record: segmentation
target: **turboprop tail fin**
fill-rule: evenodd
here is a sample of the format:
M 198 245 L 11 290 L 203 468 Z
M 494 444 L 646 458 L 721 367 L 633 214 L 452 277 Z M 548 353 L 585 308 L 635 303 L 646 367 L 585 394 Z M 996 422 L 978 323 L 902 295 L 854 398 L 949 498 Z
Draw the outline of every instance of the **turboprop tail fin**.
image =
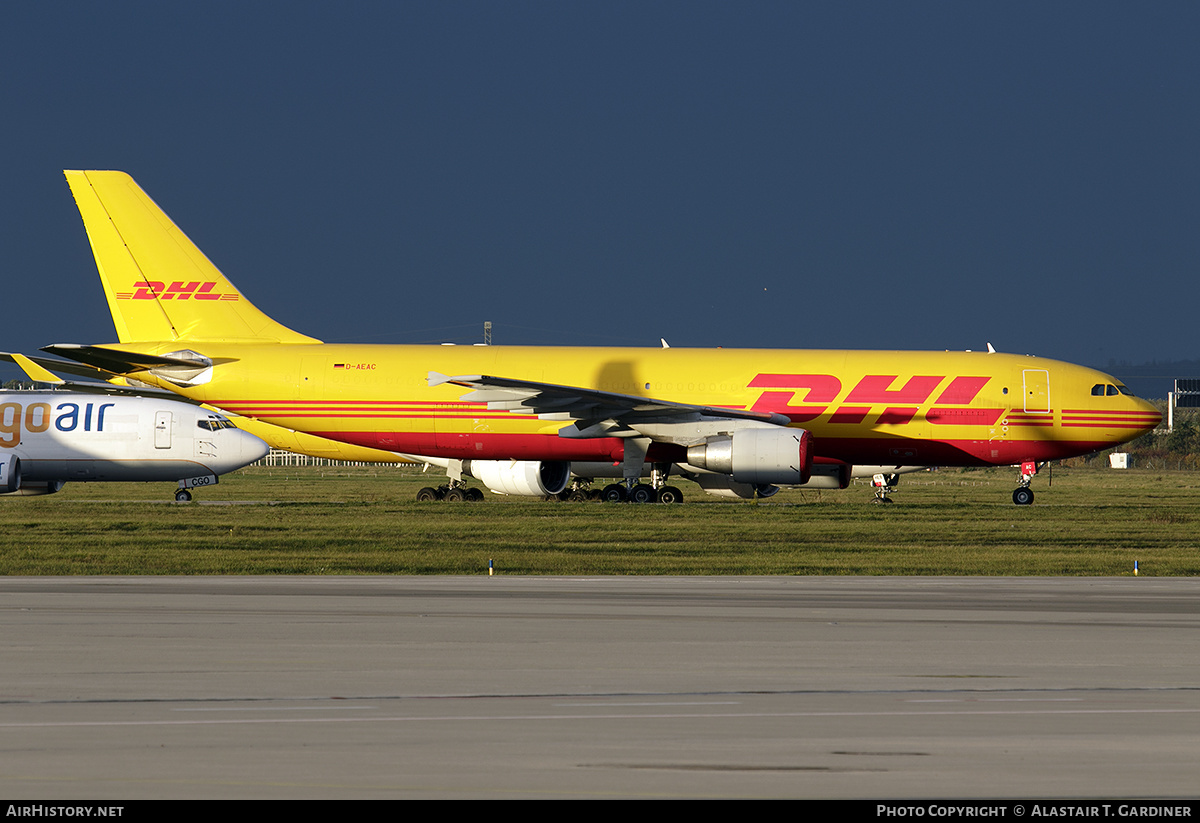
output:
M 249 302 L 127 174 L 119 171 L 88 171 L 68 170 L 64 172 L 84 222 L 120 342 L 165 341 L 218 341 L 304 343 L 321 343 L 275 322 Z

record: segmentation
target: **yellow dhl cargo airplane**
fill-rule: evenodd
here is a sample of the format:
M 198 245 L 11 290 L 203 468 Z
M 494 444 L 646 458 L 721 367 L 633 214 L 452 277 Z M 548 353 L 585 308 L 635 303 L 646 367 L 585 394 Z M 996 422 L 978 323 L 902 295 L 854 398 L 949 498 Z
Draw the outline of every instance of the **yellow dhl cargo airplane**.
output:
M 165 388 L 233 414 L 238 425 L 283 449 L 354 459 L 395 461 L 400 454 L 447 468 L 449 498 L 472 496 L 461 478 L 474 475 L 498 493 L 566 496 L 571 478 L 623 477 L 603 490 L 604 499 L 679 501 L 681 492 L 665 483 L 672 470 L 715 493 L 765 497 L 783 484 L 844 489 L 852 476 L 873 476 L 883 501 L 900 472 L 926 466 L 1021 465 L 1014 503 L 1032 503 L 1030 481 L 1042 462 L 1110 448 L 1149 431 L 1161 421 L 1159 412 L 1106 373 L 1054 360 L 989 352 L 934 352 L 327 344 L 289 329 L 266 316 L 245 298 L 126 173 L 112 171 L 65 171 L 92 246 L 120 343 L 105 345 L 53 345 L 43 350 L 116 376 Z

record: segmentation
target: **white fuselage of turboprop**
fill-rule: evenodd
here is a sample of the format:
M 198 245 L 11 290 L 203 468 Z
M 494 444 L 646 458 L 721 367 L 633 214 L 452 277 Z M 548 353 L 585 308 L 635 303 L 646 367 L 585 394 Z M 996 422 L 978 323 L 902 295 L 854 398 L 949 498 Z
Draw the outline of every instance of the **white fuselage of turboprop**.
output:
M 240 430 L 224 416 L 190 403 L 152 397 L 98 394 L 69 391 L 0 391 L 0 493 L 41 494 L 55 491 L 66 481 L 178 481 L 182 488 L 215 484 L 218 476 L 258 460 L 268 452 L 268 446 L 258 438 Z

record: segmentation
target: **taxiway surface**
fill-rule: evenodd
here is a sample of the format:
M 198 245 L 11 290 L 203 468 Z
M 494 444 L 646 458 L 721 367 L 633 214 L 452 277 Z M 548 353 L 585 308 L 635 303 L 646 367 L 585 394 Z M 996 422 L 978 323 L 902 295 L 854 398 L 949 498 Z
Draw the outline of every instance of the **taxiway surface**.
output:
M 0 793 L 8 798 L 113 799 L 161 798 L 798 797 L 816 798 L 1195 797 L 1200 791 L 1200 579 L 774 578 L 496 578 L 472 577 L 0 578 Z

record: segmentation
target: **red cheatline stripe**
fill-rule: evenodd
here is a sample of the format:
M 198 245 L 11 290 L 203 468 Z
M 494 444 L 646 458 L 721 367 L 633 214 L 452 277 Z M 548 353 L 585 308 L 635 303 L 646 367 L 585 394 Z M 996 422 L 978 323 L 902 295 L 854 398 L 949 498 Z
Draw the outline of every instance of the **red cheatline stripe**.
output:
M 273 414 L 306 413 L 380 412 L 406 413 L 411 412 L 425 412 L 451 414 L 471 414 L 489 411 L 485 406 L 464 407 L 414 406 L 370 405 L 318 405 L 304 406 L 265 405 L 233 403 L 223 403 L 214 400 L 212 404 L 228 409 L 246 413 L 268 413 Z
M 257 416 L 270 419 L 289 419 L 308 418 L 333 420 L 338 419 L 392 419 L 396 420 L 411 419 L 471 420 L 486 419 L 494 419 L 513 420 L 510 415 L 490 415 L 456 416 L 428 414 L 362 414 L 265 414 L 253 415 L 245 414 L 241 416 Z M 531 419 L 539 419 L 531 415 Z
M 227 404 L 280 405 L 373 405 L 448 406 L 476 407 L 486 405 L 482 403 L 470 403 L 447 401 L 417 401 L 395 400 L 273 400 L 241 399 L 239 400 L 214 400 L 209 402 Z
M 1145 423 L 1121 423 L 1107 422 L 1093 423 L 1071 422 L 1063 422 L 1063 428 L 1074 427 L 1107 428 L 1122 429 L 1138 429 L 1149 428 L 1155 424 Z
M 1110 421 L 1120 423 L 1147 423 L 1154 424 L 1162 418 L 1158 415 L 1137 417 L 1103 415 L 1064 415 L 1064 421 Z
M 263 406 L 239 404 L 224 404 L 219 402 L 214 404 L 223 408 L 268 413 L 293 413 L 328 412 L 332 413 L 361 411 L 366 412 L 383 412 L 387 411 L 400 413 L 415 412 L 468 413 L 487 411 L 486 407 L 462 408 L 442 408 L 434 406 L 425 407 L 381 406 Z

